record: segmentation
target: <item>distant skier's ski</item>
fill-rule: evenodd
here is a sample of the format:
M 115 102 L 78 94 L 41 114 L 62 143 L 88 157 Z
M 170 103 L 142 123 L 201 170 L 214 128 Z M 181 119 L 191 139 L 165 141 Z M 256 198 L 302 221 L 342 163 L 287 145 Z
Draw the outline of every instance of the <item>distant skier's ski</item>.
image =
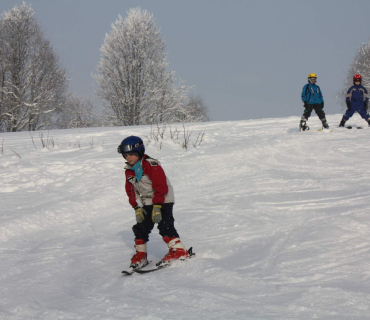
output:
M 332 130 L 328 129 L 319 129 L 315 131 L 324 132 L 334 132 Z
M 123 270 L 121 273 L 124 275 L 132 275 L 135 271 L 136 270 L 140 270 L 140 269 L 145 267 L 149 265 L 151 262 L 152 261 L 148 261 L 147 264 L 146 264 L 142 267 L 137 269 L 131 268 L 128 269 L 130 270 Z
M 301 127 L 299 131 L 301 132 L 305 132 L 310 130 L 308 126 L 303 130 L 302 131 L 303 127 L 302 129 Z
M 353 129 L 353 128 L 358 129 L 363 129 L 363 127 L 359 126 L 345 126 L 343 127 L 338 127 L 340 128 Z
M 162 261 L 159 261 L 154 268 L 150 269 L 133 269 L 133 272 L 141 274 L 148 273 L 160 270 L 168 267 L 171 266 L 171 263 L 161 264 Z M 189 257 L 189 259 L 195 256 L 195 253 L 192 252 L 192 247 L 188 249 Z M 185 261 L 188 259 L 183 259 L 185 260 L 179 260 L 181 261 Z

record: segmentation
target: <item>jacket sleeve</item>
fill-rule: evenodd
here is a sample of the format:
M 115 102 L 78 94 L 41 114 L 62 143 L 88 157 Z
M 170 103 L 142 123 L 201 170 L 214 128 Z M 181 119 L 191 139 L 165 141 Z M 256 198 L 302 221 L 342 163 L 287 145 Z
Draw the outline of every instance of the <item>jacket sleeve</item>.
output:
M 302 101 L 307 103 L 309 100 L 309 96 L 306 94 L 309 93 L 309 89 L 308 91 L 307 88 L 308 84 L 307 84 L 303 87 L 302 92 L 301 96 L 302 100 Z
M 319 96 L 321 100 L 321 103 L 324 103 L 324 101 L 321 89 L 319 86 L 318 90 L 319 88 Z
M 364 86 L 365 97 L 365 101 L 367 101 L 368 103 L 369 99 L 367 90 Z
M 137 204 L 136 200 L 136 196 L 134 186 L 130 183 L 129 179 L 134 178 L 134 172 L 132 175 L 129 170 L 126 170 L 125 173 L 126 178 L 125 187 L 126 193 L 129 199 L 129 202 L 132 207 L 135 207 Z
M 152 187 L 154 191 L 153 198 L 152 200 L 153 204 L 163 204 L 165 200 L 165 196 L 167 195 L 168 191 L 167 179 L 164 171 L 160 164 L 154 165 L 152 165 L 146 161 L 145 162 L 145 166 L 147 167 L 149 179 L 152 181 Z
M 351 95 L 352 87 L 350 87 L 347 92 L 346 98 L 346 102 L 350 102 Z

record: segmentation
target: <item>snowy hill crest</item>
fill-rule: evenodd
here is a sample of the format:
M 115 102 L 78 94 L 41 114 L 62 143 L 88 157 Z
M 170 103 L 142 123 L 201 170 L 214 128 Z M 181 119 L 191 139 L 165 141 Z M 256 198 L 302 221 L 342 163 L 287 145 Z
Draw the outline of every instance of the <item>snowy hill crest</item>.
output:
M 29 133 L 8 133 L 0 135 L 0 260 L 0 319 L 272 319 L 370 319 L 368 303 L 370 296 L 369 282 L 370 218 L 368 212 L 370 189 L 368 166 L 370 152 L 369 139 L 370 130 L 349 130 L 334 128 L 341 115 L 327 116 L 333 133 L 316 132 L 320 127 L 318 119 L 310 119 L 311 132 L 298 133 L 299 117 L 193 124 L 185 126 L 191 134 L 187 150 L 172 138 L 167 130 L 162 142 L 150 139 L 153 129 L 149 126 L 50 131 L 48 137 L 53 139 L 54 146 L 39 148 L 40 142 L 35 135 L 36 150 Z M 185 246 L 192 246 L 197 254 L 195 259 L 152 274 L 122 278 L 120 271 L 128 266 L 134 248 L 132 228 L 135 218 L 124 191 L 124 161 L 115 148 L 127 135 L 140 135 L 147 144 L 147 154 L 160 160 L 175 190 L 176 203 L 174 209 L 176 224 Z M 155 227 L 148 243 L 149 259 L 156 261 L 164 255 L 167 249 Z M 204 132 L 202 143 L 193 147 L 199 132 Z M 354 116 L 350 121 L 362 125 L 360 117 Z

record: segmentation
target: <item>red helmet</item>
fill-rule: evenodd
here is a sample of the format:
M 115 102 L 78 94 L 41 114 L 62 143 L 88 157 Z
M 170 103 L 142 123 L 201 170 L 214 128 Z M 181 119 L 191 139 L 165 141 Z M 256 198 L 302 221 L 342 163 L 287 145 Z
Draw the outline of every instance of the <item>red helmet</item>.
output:
M 360 80 L 360 84 L 362 79 L 361 75 L 357 74 L 356 73 L 353 77 L 353 84 L 356 84 L 356 81 Z

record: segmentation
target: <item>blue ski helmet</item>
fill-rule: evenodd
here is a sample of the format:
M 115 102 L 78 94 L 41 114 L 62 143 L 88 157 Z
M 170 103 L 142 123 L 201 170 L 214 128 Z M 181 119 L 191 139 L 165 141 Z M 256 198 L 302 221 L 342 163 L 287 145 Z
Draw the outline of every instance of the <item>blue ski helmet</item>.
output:
M 145 152 L 145 147 L 143 142 L 141 138 L 136 136 L 130 136 L 126 138 L 125 138 L 118 147 L 117 149 L 118 153 L 121 153 L 123 157 L 127 154 L 138 153 L 141 159 L 142 158 Z

